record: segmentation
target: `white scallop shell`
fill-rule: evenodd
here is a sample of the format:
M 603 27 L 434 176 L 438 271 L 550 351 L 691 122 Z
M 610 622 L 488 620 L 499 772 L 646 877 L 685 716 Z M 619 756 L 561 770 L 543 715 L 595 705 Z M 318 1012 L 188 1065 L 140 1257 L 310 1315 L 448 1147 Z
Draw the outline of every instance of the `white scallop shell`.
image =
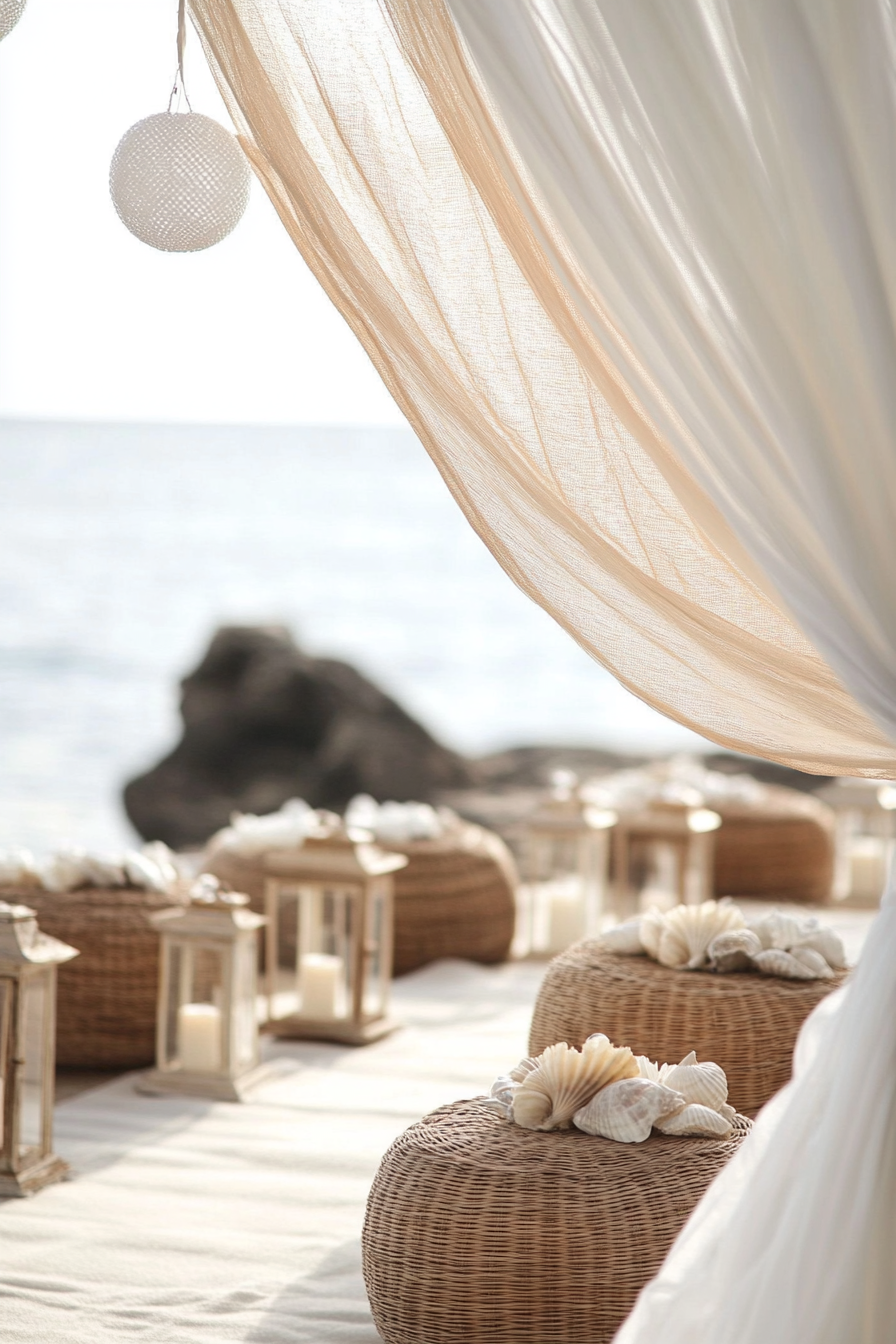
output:
M 600 1090 L 588 1104 L 574 1114 L 573 1123 L 585 1133 L 627 1143 L 642 1142 L 648 1138 L 654 1125 L 685 1107 L 685 1098 L 667 1087 L 640 1077 L 632 1077 L 612 1084 Z
M 746 927 L 758 936 L 763 949 L 789 950 L 791 946 L 814 927 L 815 921 L 807 922 L 775 910 L 756 920 L 749 922 Z
M 809 980 L 832 977 L 833 973 L 824 958 L 810 949 L 800 949 L 790 952 L 775 948 L 770 948 L 761 952 L 754 957 L 754 965 L 763 974 L 799 980 Z
M 836 970 L 845 969 L 847 965 L 845 950 L 841 939 L 831 928 L 822 926 L 802 935 L 791 949 L 794 953 L 799 948 L 807 948 L 813 950 L 823 957 L 829 966 Z
M 663 930 L 665 926 L 665 916 L 655 908 L 651 908 L 640 918 L 640 937 L 643 951 L 655 960 L 658 960 L 659 945 Z
M 621 955 L 636 955 L 643 954 L 644 948 L 641 939 L 641 916 L 613 926 L 605 931 L 601 936 L 601 942 L 612 951 Z
M 596 1034 L 586 1040 L 580 1052 L 563 1043 L 552 1044 L 535 1061 L 536 1067 L 529 1071 L 514 1091 L 512 1105 L 514 1121 L 523 1127 L 536 1130 L 568 1128 L 574 1114 L 587 1104 L 600 1089 L 624 1078 L 638 1076 L 638 1067 L 630 1049 L 614 1047 L 604 1035 Z
M 728 1086 L 726 1074 L 718 1064 L 707 1061 L 702 1063 L 692 1062 L 672 1066 L 662 1079 L 663 1085 L 681 1094 L 687 1104 L 698 1104 L 719 1112 L 728 1100 Z
M 679 905 L 665 915 L 657 953 L 657 961 L 670 968 L 699 969 L 707 964 L 707 951 L 709 946 L 720 933 L 745 926 L 743 916 L 738 907 L 726 902 L 706 901 L 699 905 Z
M 726 931 L 716 936 L 709 945 L 707 952 L 708 963 L 719 973 L 727 973 L 752 969 L 752 958 L 762 950 L 762 945 L 757 935 L 747 928 Z
M 732 1119 L 706 1106 L 695 1104 L 690 1104 L 674 1114 L 656 1123 L 656 1127 L 663 1133 L 669 1135 L 698 1135 L 724 1137 L 731 1133 L 733 1128 Z
M 25 849 L 0 850 L 0 885 L 38 885 L 40 880 L 38 867 L 31 852 Z

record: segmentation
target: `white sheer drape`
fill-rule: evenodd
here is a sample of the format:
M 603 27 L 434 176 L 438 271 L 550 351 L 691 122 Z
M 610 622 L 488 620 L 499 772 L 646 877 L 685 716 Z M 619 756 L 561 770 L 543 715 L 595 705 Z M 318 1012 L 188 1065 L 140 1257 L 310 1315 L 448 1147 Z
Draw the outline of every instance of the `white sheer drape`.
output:
M 514 144 L 571 299 L 625 379 L 854 694 L 892 735 L 896 726 L 896 321 L 896 19 L 892 7 L 869 0 L 704 0 L 671 5 L 662 0 L 447 0 Z M 763 1112 L 754 1135 L 709 1192 L 617 1338 L 619 1344 L 893 1344 L 896 1325 L 896 898 L 891 888 L 851 986 L 807 1023 L 796 1080 Z
M 615 674 L 650 703 L 721 742 L 815 770 L 885 776 L 896 773 L 896 598 L 893 593 L 896 256 L 896 19 L 881 0 L 194 0 L 193 13 L 250 158 L 296 243 L 377 364 L 468 517 L 512 577 Z M 896 1324 L 894 1111 L 896 1068 L 896 906 L 887 905 L 841 1009 L 815 1024 L 817 1053 L 710 1192 L 620 1335 L 620 1344 L 892 1344 Z

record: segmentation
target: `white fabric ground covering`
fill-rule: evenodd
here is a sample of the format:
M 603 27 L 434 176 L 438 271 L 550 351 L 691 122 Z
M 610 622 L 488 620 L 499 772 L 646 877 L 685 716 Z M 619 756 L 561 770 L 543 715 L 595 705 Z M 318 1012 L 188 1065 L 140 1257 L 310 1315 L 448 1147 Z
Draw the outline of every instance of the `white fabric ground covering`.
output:
M 268 1043 L 278 1071 L 247 1105 L 145 1097 L 134 1092 L 132 1075 L 65 1102 L 57 1110 L 55 1150 L 71 1163 L 76 1178 L 25 1200 L 0 1203 L 0 1336 L 5 1344 L 82 1344 L 133 1339 L 152 1344 L 221 1344 L 231 1340 L 262 1344 L 376 1344 L 379 1338 L 370 1319 L 360 1271 L 360 1234 L 366 1196 L 380 1157 L 395 1135 L 435 1105 L 486 1091 L 494 1077 L 524 1053 L 532 1004 L 545 966 L 528 963 L 492 969 L 445 961 L 395 983 L 394 1006 L 406 1029 L 369 1048 L 354 1050 L 313 1043 Z

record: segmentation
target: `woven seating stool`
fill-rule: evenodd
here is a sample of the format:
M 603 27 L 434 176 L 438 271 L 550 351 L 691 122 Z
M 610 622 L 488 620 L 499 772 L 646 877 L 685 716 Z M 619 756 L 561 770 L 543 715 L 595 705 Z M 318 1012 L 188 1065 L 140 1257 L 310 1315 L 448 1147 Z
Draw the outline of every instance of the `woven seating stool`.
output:
M 805 1018 L 820 1001 L 847 977 L 844 971 L 831 980 L 793 981 L 747 973 L 718 974 L 668 969 L 644 956 L 623 956 L 609 951 L 599 941 L 585 940 L 572 946 L 550 963 L 538 993 L 529 1035 L 529 1052 L 533 1057 L 560 1040 L 578 1048 L 596 1030 L 657 1062 L 677 1062 L 694 1049 L 699 1059 L 717 1062 L 727 1073 L 730 1103 L 740 1112 L 754 1115 L 790 1078 L 796 1037 Z
M 57 991 L 56 1063 L 65 1067 L 104 1070 L 140 1068 L 154 1063 L 158 977 L 159 936 L 148 920 L 149 913 L 177 904 L 176 897 L 139 889 L 86 887 L 60 894 L 25 886 L 0 888 L 0 899 L 23 904 L 35 910 L 42 930 L 78 949 L 80 956 L 59 968 Z
M 628 1314 L 640 1289 L 657 1272 L 669 1247 L 712 1179 L 738 1148 L 751 1123 L 739 1118 L 736 1132 L 727 1139 L 652 1137 L 642 1144 L 621 1144 L 572 1130 L 546 1134 L 518 1128 L 474 1100 L 442 1107 L 400 1135 L 384 1156 L 369 1196 L 362 1240 L 365 1282 L 376 1327 L 386 1344 L 607 1344 Z

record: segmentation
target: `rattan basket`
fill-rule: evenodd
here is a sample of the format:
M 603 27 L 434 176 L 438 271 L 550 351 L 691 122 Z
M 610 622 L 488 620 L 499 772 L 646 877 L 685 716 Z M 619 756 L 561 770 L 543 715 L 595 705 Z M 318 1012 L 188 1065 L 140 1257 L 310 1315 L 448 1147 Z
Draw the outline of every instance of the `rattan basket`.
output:
M 668 969 L 644 956 L 622 956 L 609 951 L 597 941 L 585 940 L 569 948 L 549 964 L 537 997 L 529 1037 L 529 1054 L 534 1056 L 560 1040 L 578 1048 L 591 1033 L 598 1031 L 659 1063 L 677 1062 L 693 1049 L 700 1060 L 716 1061 L 727 1073 L 730 1103 L 739 1111 L 752 1115 L 790 1079 L 796 1035 L 811 1010 L 846 977 L 843 971 L 832 980 L 792 981 L 750 973 L 717 974 Z
M 400 975 L 444 957 L 463 958 L 491 965 L 506 960 L 514 934 L 516 871 L 509 849 L 497 835 L 475 824 L 458 823 L 437 839 L 402 843 L 384 842 L 383 848 L 408 856 L 408 865 L 395 874 L 394 947 L 393 974 Z M 264 912 L 264 880 L 273 870 L 263 868 L 263 856 L 252 859 L 221 851 L 206 854 L 203 867 L 237 890 L 248 893 L 253 909 Z
M 23 903 L 36 911 L 41 929 L 78 949 L 80 956 L 59 967 L 58 983 L 56 1053 L 57 1064 L 67 1067 L 103 1070 L 139 1068 L 154 1063 L 159 936 L 148 920 L 149 913 L 176 904 L 175 897 L 132 888 L 84 888 L 57 894 L 33 887 L 7 887 L 0 891 L 1 899 Z
M 622 1144 L 572 1131 L 543 1134 L 519 1128 L 473 1100 L 442 1107 L 403 1133 L 385 1154 L 369 1196 L 363 1234 L 363 1272 L 374 1321 L 385 1344 L 603 1344 L 611 1340 L 644 1284 L 656 1273 L 671 1244 L 710 1182 L 735 1152 L 750 1126 L 739 1117 L 737 1130 L 729 1139 L 675 1138 L 654 1134 L 643 1144 Z

